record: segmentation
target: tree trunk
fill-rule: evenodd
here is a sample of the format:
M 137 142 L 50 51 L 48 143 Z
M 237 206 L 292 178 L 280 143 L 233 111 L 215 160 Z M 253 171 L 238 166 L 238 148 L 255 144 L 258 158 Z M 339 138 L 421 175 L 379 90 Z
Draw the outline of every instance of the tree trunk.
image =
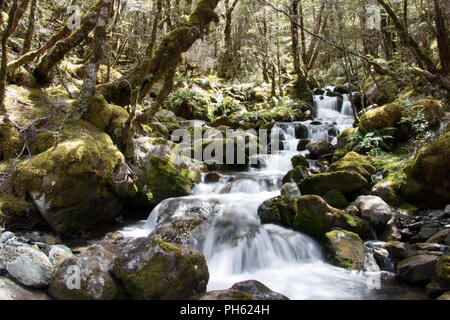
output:
M 237 5 L 238 0 L 234 0 L 230 8 L 229 4 L 229 0 L 225 0 L 225 21 L 224 40 L 224 44 L 225 50 L 222 59 L 220 71 L 219 73 L 220 77 L 228 79 L 233 75 L 230 72 L 230 67 L 233 59 L 232 48 L 232 39 L 231 35 L 232 31 L 232 15 Z
M 7 114 L 4 102 L 6 90 L 7 75 L 8 53 L 7 46 L 8 40 L 15 31 L 28 5 L 29 0 L 22 0 L 19 6 L 18 4 L 18 0 L 14 0 L 9 11 L 8 23 L 1 36 L 1 42 L 2 54 L 0 74 L 0 115 L 4 115 L 8 119 Z
M 150 41 L 147 47 L 146 52 L 146 56 L 151 57 L 153 54 L 154 48 L 156 41 L 157 33 L 159 24 L 161 19 L 161 15 L 163 6 L 163 0 L 155 0 L 155 9 L 156 11 L 154 16 L 153 25 L 152 27 Z
M 24 41 L 23 47 L 22 50 L 22 54 L 26 54 L 31 48 L 35 30 L 36 10 L 37 4 L 37 0 L 32 0 L 32 1 L 29 14 L 28 22 L 28 26 Z
M 130 96 L 132 88 L 140 88 L 139 98 L 140 102 L 146 97 L 155 83 L 165 77 L 169 68 L 174 60 L 189 49 L 195 41 L 199 39 L 204 33 L 207 26 L 213 21 L 218 21 L 218 17 L 214 10 L 217 6 L 220 0 L 201 0 L 192 14 L 188 22 L 185 26 L 175 29 L 163 38 L 155 53 L 152 57 L 146 56 L 144 60 L 127 75 L 116 81 L 99 87 L 99 91 L 104 95 L 105 99 L 111 103 L 123 106 L 130 104 Z
M 80 100 L 78 108 L 79 111 L 78 118 L 82 118 L 87 109 L 88 105 L 89 99 L 96 94 L 96 86 L 98 70 L 104 55 L 104 47 L 106 39 L 107 27 L 111 13 L 112 6 L 112 2 L 104 0 L 103 1 L 104 6 L 99 9 L 94 35 L 92 54 L 87 66 L 86 75 L 82 86 Z
M 440 7 L 439 0 L 434 0 L 435 19 L 437 39 L 439 52 L 440 61 L 441 61 L 442 72 L 445 76 L 450 74 L 450 58 L 449 37 L 444 16 Z

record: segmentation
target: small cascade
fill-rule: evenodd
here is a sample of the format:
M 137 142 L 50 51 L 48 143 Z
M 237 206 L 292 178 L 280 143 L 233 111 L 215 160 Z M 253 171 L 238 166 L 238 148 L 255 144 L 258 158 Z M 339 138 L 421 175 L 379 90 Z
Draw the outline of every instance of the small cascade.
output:
M 374 257 L 374 250 L 369 250 L 365 260 L 367 272 L 348 271 L 328 264 L 322 256 L 322 248 L 315 240 L 304 234 L 271 224 L 261 224 L 258 214 L 258 207 L 266 200 L 279 195 L 283 176 L 292 169 L 291 158 L 300 153 L 296 149 L 300 139 L 324 139 L 330 142 L 343 129 L 352 126 L 353 116 L 349 99 L 344 95 L 344 102 L 340 106 L 337 98 L 316 96 L 314 100 L 318 116 L 314 121 L 278 123 L 272 128 L 271 141 L 279 140 L 280 151 L 259 156 L 264 159 L 264 165 L 260 168 L 249 168 L 246 172 L 234 173 L 222 173 L 222 178 L 216 183 L 200 183 L 196 185 L 191 196 L 164 200 L 154 209 L 147 220 L 121 231 L 125 236 L 134 237 L 154 234 L 177 218 L 186 216 L 201 219 L 202 223 L 189 238 L 189 243 L 202 251 L 206 258 L 210 274 L 208 290 L 216 290 L 228 288 L 236 282 L 251 279 L 259 280 L 270 288 L 287 296 L 292 299 L 366 299 L 385 298 L 383 290 L 374 290 L 368 284 L 380 271 Z

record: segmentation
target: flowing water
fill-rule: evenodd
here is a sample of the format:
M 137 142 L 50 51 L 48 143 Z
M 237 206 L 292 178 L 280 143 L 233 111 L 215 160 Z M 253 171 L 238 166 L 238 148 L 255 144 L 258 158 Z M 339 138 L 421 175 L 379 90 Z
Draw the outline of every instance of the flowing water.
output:
M 202 251 L 206 258 L 210 274 L 208 290 L 228 289 L 236 282 L 250 279 L 259 280 L 273 290 L 281 293 L 292 299 L 350 299 L 411 298 L 411 291 L 397 286 L 393 287 L 383 280 L 393 275 L 386 272 L 381 272 L 370 251 L 366 258 L 366 272 L 349 271 L 330 265 L 323 259 L 321 246 L 309 236 L 275 225 L 262 225 L 257 214 L 259 205 L 266 200 L 279 195 L 282 177 L 292 168 L 290 159 L 298 153 L 297 146 L 300 138 L 325 139 L 332 142 L 339 131 L 352 126 L 353 116 L 350 102 L 346 96 L 341 106 L 337 98 L 316 95 L 314 99 L 318 121 L 279 123 L 272 129 L 272 134 L 279 133 L 283 144 L 283 150 L 276 154 L 264 156 L 265 165 L 262 169 L 249 168 L 246 172 L 224 173 L 220 181 L 213 183 L 200 183 L 195 187 L 191 196 L 165 200 L 152 211 L 147 221 L 126 228 L 121 232 L 128 237 L 148 236 L 178 217 L 200 216 L 204 221 L 198 230 L 190 239 L 190 243 Z

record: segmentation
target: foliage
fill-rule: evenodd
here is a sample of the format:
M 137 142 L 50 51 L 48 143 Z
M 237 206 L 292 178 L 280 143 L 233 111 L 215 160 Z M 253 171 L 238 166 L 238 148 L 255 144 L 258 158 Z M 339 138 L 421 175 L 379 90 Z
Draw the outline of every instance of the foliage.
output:
M 385 128 L 374 130 L 373 132 L 369 132 L 363 125 L 359 125 L 358 129 L 353 135 L 349 137 L 349 143 L 348 148 L 353 151 L 366 154 L 368 153 L 376 155 L 380 153 L 382 149 L 389 151 L 392 150 L 386 142 L 386 140 L 393 139 L 395 138 L 389 134 L 389 133 L 397 129 L 393 128 Z

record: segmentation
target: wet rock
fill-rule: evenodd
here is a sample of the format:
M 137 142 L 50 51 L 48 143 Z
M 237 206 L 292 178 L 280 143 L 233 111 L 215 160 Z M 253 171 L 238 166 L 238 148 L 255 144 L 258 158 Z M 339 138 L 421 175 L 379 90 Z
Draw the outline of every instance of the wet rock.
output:
M 313 140 L 308 143 L 306 147 L 310 153 L 312 157 L 317 159 L 325 155 L 328 155 L 333 153 L 333 146 L 328 142 L 324 140 Z
M 291 182 L 297 183 L 297 184 L 301 182 L 302 180 L 310 175 L 308 170 L 305 166 L 298 165 L 287 173 L 283 178 L 282 181 L 283 184 Z
M 296 183 L 292 182 L 288 183 L 286 183 L 282 185 L 281 190 L 280 192 L 282 196 L 287 196 L 293 198 L 299 198 L 301 195 L 300 191 Z
M 227 289 L 229 290 L 219 290 L 208 292 L 199 297 L 198 300 L 254 300 L 252 296 L 248 293 L 242 291 L 231 289 Z
M 246 281 L 239 282 L 234 284 L 231 288 L 232 289 L 248 293 L 252 296 L 254 300 L 289 300 L 287 297 L 279 293 L 273 291 L 266 286 L 262 283 L 258 281 L 254 280 L 250 280 Z
M 50 300 L 49 296 L 42 292 L 29 289 L 30 288 L 25 288 L 19 285 L 13 281 L 9 279 L 4 277 L 0 277 L 0 300 Z
M 66 259 L 59 270 L 55 274 L 49 286 L 49 293 L 53 298 L 61 300 L 110 300 L 118 297 L 119 292 L 118 288 L 109 271 L 110 267 L 113 263 L 114 259 L 119 255 L 119 249 L 114 245 L 107 242 L 100 242 L 90 247 L 80 254 L 72 256 Z
M 365 249 L 364 244 L 360 237 L 357 234 L 343 230 L 334 230 L 325 234 L 326 241 L 327 255 L 328 260 L 335 265 L 351 270 L 364 270 Z
M 360 210 L 361 217 L 365 219 L 374 225 L 377 230 L 380 230 L 386 227 L 386 225 L 393 215 L 391 207 L 378 196 L 369 195 L 367 196 L 361 196 L 357 198 L 353 204 Z
M 183 245 L 171 244 L 160 241 L 153 241 L 148 238 L 138 238 L 127 242 L 121 246 L 121 255 L 115 260 L 113 271 L 116 276 L 120 281 L 128 294 L 135 299 L 186 299 L 192 296 L 205 292 L 207 283 L 209 279 L 209 273 L 204 256 L 196 249 Z
M 432 255 L 416 255 L 411 257 L 404 259 L 400 261 L 397 267 L 397 271 L 400 278 L 407 282 L 412 283 L 418 283 L 422 282 L 429 281 L 435 276 L 436 272 L 436 265 L 438 261 L 439 257 Z
M 450 237 L 450 229 L 443 229 L 434 234 L 425 241 L 428 243 L 439 243 L 443 244 L 450 245 L 450 241 L 449 243 Z
M 205 177 L 204 179 L 205 183 L 214 183 L 219 182 L 222 176 L 219 174 L 215 172 L 209 172 Z
M 409 252 L 407 247 L 405 243 L 397 241 L 390 241 L 385 244 L 384 248 L 388 251 L 390 257 L 396 259 L 403 259 L 407 257 Z
M 303 151 L 307 149 L 307 145 L 309 144 L 311 140 L 309 139 L 300 139 L 298 144 L 297 149 L 299 151 Z
M 305 156 L 301 155 L 295 155 L 291 160 L 292 165 L 294 168 L 298 166 L 305 167 L 303 168 L 308 168 L 308 162 Z

